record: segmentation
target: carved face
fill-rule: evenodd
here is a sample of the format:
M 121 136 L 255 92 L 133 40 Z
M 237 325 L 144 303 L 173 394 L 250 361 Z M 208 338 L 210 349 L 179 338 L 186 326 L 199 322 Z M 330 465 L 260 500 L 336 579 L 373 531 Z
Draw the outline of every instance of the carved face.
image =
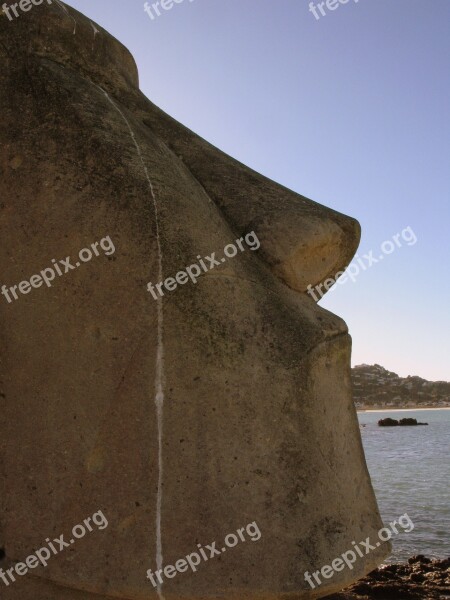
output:
M 350 340 L 343 320 L 317 306 L 304 291 L 339 271 L 350 261 L 359 240 L 358 223 L 281 187 L 228 157 L 160 111 L 139 93 L 134 62 L 119 42 L 77 12 L 54 4 L 37 7 L 13 23 L 2 19 L 1 128 L 1 283 L 10 288 L 69 256 L 74 266 L 51 281 L 1 303 L 2 353 L 0 371 L 3 400 L 1 439 L 4 456 L 0 544 L 6 551 L 4 566 L 25 558 L 48 537 L 60 535 L 101 509 L 109 527 L 90 533 L 49 561 L 48 567 L 23 578 L 7 591 L 27 600 L 42 594 L 50 600 L 79 598 L 72 589 L 110 597 L 145 599 L 156 593 L 145 573 L 183 558 L 198 548 L 256 521 L 262 536 L 256 543 L 245 543 L 192 571 L 167 580 L 159 591 L 166 598 L 305 598 L 318 596 L 304 580 L 303 572 L 320 569 L 381 526 L 363 455 L 349 380 Z M 387 544 L 323 584 L 320 596 L 333 591 L 373 568 L 387 552 Z M 214 254 L 214 263 L 197 280 L 161 287 L 165 297 L 155 299 L 148 289 Z M 237 256 L 225 258 L 224 248 L 233 243 Z M 92 259 L 83 262 L 79 250 L 91 248 Z M 98 241 L 110 240 L 109 252 Z

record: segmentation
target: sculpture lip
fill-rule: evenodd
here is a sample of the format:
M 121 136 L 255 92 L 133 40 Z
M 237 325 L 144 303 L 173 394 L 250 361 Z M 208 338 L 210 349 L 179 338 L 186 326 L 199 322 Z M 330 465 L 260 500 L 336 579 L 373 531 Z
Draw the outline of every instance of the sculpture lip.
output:
M 264 293 L 272 295 L 278 300 L 283 300 L 291 309 L 295 315 L 299 315 L 305 320 L 302 325 L 315 330 L 313 342 L 305 353 L 310 354 L 324 344 L 331 343 L 341 337 L 347 337 L 351 346 L 352 340 L 347 324 L 342 317 L 318 305 L 309 295 L 290 288 L 285 282 L 277 280 L 267 272 L 268 277 L 259 277 L 251 278 L 235 273 L 217 271 L 207 273 L 203 276 L 205 280 L 242 280 L 263 289 Z

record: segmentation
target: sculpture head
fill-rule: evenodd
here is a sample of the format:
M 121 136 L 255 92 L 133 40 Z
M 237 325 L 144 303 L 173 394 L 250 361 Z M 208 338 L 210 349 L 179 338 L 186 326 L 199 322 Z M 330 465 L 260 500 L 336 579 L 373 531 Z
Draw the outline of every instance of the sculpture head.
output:
M 375 567 L 386 553 L 386 544 L 314 591 L 305 581 L 304 572 L 327 564 L 381 526 L 363 454 L 350 386 L 350 340 L 345 322 L 317 305 L 305 291 L 345 268 L 359 245 L 359 223 L 278 185 L 219 151 L 159 110 L 140 93 L 134 59 L 120 43 L 76 11 L 56 2 L 35 7 L 14 22 L 0 19 L 2 68 L 1 81 L 1 224 L 3 239 L 0 261 L 3 285 L 12 286 L 70 255 L 74 264 L 81 249 L 91 248 L 92 259 L 39 287 L 9 303 L 1 297 L 2 351 L 0 377 L 5 406 L 1 436 L 4 453 L 0 544 L 6 551 L 5 566 L 22 559 L 48 537 L 66 532 L 99 510 L 109 522 L 105 530 L 89 534 L 42 569 L 22 579 L 6 590 L 10 597 L 60 599 L 109 597 L 145 599 L 158 592 L 168 600 L 182 598 L 312 598 L 332 592 Z M 195 572 L 180 574 L 155 590 L 145 573 L 174 561 L 251 523 L 261 532 L 257 543 L 240 545 Z M 146 287 L 171 277 L 214 252 L 219 265 L 155 300 Z M 116 251 L 96 254 L 91 244 L 109 238 Z M 236 256 L 220 261 L 228 244 L 238 247 Z

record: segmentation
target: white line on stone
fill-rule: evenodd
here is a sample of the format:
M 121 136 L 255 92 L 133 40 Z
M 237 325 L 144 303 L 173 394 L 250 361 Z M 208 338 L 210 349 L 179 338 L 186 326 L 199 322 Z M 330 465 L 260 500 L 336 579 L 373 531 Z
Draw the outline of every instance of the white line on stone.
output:
M 96 36 L 96 35 L 101 32 L 95 27 L 95 26 L 92 22 L 91 20 L 90 23 L 93 29 L 94 33 L 94 41 Z
M 74 36 L 76 34 L 77 22 L 75 18 L 71 15 L 70 14 L 66 7 L 59 1 L 61 0 L 55 0 L 55 2 L 63 11 L 74 23 L 74 27 L 73 34 Z
M 158 476 L 156 510 L 156 559 L 157 569 L 161 570 L 163 565 L 161 524 L 162 506 L 163 468 L 163 450 L 162 446 L 163 432 L 164 383 L 164 348 L 163 337 L 164 321 L 162 297 L 159 297 L 157 303 L 157 347 L 155 381 L 155 399 L 157 420 L 158 440 Z M 133 130 L 129 122 L 123 113 L 103 88 L 99 88 L 122 118 L 126 124 L 136 149 L 144 171 L 149 187 L 154 207 L 155 215 L 157 248 L 158 250 L 158 281 L 164 281 L 163 273 L 162 252 L 159 225 L 159 212 L 154 188 L 144 161 L 141 149 L 137 141 Z M 158 584 L 157 590 L 160 599 L 164 600 L 162 593 L 162 586 Z

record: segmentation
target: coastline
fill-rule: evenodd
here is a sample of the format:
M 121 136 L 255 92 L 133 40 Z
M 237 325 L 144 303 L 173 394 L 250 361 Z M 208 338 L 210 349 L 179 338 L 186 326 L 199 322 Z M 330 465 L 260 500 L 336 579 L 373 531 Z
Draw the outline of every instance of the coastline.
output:
M 442 600 L 450 596 L 450 558 L 438 559 L 431 559 L 421 555 L 410 557 L 406 563 L 396 563 L 388 565 L 382 565 L 354 584 L 340 592 L 327 596 L 323 596 L 321 600 L 386 600 L 390 599 L 407 600 Z

